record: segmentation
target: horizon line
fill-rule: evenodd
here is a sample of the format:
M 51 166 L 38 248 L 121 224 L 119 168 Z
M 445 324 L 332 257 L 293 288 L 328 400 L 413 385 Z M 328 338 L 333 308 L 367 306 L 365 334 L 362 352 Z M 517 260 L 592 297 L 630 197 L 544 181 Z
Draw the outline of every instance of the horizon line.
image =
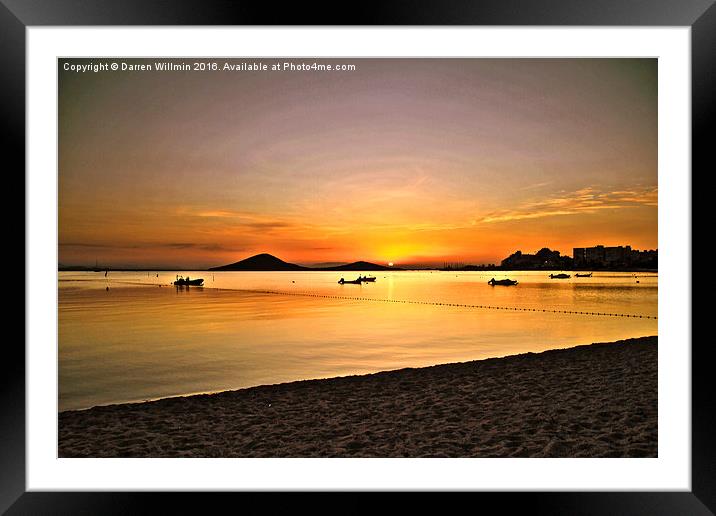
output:
M 479 267 L 500 266 L 502 261 L 517 252 L 523 252 L 518 248 L 506 257 L 494 262 L 474 262 L 459 258 L 442 258 L 428 259 L 424 261 L 414 261 L 398 262 L 386 260 L 385 263 L 362 259 L 348 261 L 346 260 L 319 261 L 303 262 L 299 261 L 293 262 L 288 262 L 269 252 L 260 252 L 227 264 L 197 266 L 189 267 L 175 267 L 164 264 L 160 265 L 131 265 L 125 264 L 113 266 L 114 270 L 154 270 L 158 271 L 181 270 L 204 270 L 231 265 L 257 256 L 266 255 L 271 256 L 291 265 L 296 265 L 309 268 L 317 268 L 322 265 L 326 267 L 341 266 L 361 262 L 369 263 L 375 265 L 398 268 L 409 267 L 440 268 L 439 264 L 459 263 L 463 266 L 474 266 Z M 113 267 L 105 264 L 71 264 L 58 262 L 58 268 L 102 268 L 102 270 Z M 630 245 L 610 246 L 599 244 L 590 247 L 631 247 Z M 640 250 L 631 248 L 634 251 L 658 251 L 658 246 L 657 248 Z M 535 253 L 543 249 L 558 251 L 545 246 L 538 249 Z M 560 253 L 562 257 L 573 259 L 571 255 Z M 584 249 L 589 247 L 574 247 L 571 249 Z

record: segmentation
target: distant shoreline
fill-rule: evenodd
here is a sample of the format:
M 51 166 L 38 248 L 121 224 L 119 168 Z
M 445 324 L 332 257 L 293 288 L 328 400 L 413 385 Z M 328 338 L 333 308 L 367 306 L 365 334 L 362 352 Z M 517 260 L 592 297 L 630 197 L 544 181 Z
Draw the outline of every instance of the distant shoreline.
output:
M 228 270 L 222 271 L 200 268 L 110 268 L 95 272 L 94 268 L 64 267 L 58 268 L 58 272 L 94 272 L 98 274 L 104 274 L 105 270 L 112 272 L 180 272 L 184 271 L 199 272 L 291 272 L 299 273 L 306 272 L 413 272 L 428 271 L 451 272 L 541 272 L 549 273 L 554 272 L 635 272 L 658 273 L 658 269 L 639 269 L 635 268 L 625 269 L 526 269 L 479 268 L 459 269 L 425 268 L 394 268 L 378 271 L 367 269 L 346 269 L 336 270 L 321 268 L 307 268 L 296 270 L 275 270 L 267 269 L 245 270 Z
M 658 412 L 657 407 L 658 338 L 654 336 L 466 362 L 387 371 L 366 375 L 291 382 L 202 395 L 181 396 L 140 403 L 110 405 L 59 412 L 59 457 L 657 457 Z
M 630 267 L 612 261 L 612 266 L 592 264 L 594 268 L 578 268 L 569 263 L 561 263 L 556 265 L 552 262 L 544 261 L 518 268 L 507 265 L 486 264 L 478 265 L 459 263 L 445 263 L 443 267 L 414 267 L 409 264 L 405 266 L 394 265 L 391 261 L 387 266 L 362 260 L 337 264 L 332 266 L 308 266 L 287 262 L 267 253 L 261 253 L 233 263 L 214 267 L 194 269 L 161 267 L 157 268 L 145 268 L 139 267 L 115 268 L 105 265 L 101 267 L 97 264 L 93 266 L 71 266 L 59 263 L 58 270 L 63 271 L 83 271 L 102 272 L 106 270 L 129 271 L 135 272 L 182 271 L 189 270 L 207 272 L 243 271 L 248 272 L 305 272 L 326 271 L 335 272 L 422 271 L 444 271 L 449 272 L 464 271 L 477 271 L 481 272 L 494 271 L 532 271 L 557 272 L 565 271 L 582 272 L 598 271 L 621 272 L 658 272 L 658 268 L 644 267 Z

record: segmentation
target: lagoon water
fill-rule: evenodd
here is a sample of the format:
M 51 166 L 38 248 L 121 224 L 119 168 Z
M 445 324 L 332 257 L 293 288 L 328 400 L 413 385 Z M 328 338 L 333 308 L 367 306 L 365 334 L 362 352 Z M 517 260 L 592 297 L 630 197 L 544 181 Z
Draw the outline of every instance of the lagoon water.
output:
M 591 278 L 550 279 L 546 271 L 504 272 L 389 271 L 369 272 L 110 272 L 106 278 L 103 272 L 59 272 L 58 290 L 59 411 L 94 406 L 240 388 L 295 380 L 331 377 L 486 358 L 658 334 L 658 276 L 654 273 L 595 272 Z M 204 287 L 177 288 L 170 285 L 177 274 L 205 280 Z M 376 283 L 338 285 L 338 278 L 353 279 L 360 274 L 377 276 Z M 488 286 L 491 277 L 518 279 L 518 286 Z M 607 313 L 631 316 L 571 314 L 563 311 Z

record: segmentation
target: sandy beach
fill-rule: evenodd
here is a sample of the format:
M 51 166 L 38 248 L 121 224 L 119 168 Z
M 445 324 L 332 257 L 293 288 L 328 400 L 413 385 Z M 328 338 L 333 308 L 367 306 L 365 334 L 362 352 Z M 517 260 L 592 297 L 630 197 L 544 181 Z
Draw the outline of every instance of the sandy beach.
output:
M 79 411 L 59 413 L 59 457 L 657 457 L 657 336 L 635 339 L 469 362 L 383 372 L 369 375 L 294 382 L 205 395 L 170 398 L 151 402 L 105 406 Z

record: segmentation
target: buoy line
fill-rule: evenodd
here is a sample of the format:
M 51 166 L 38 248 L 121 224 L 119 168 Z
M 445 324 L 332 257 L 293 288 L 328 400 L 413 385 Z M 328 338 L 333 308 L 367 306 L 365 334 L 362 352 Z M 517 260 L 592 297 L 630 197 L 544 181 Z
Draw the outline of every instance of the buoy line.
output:
M 272 290 L 248 290 L 247 288 L 246 292 L 281 295 L 309 297 L 331 299 L 337 299 L 380 302 L 402 304 L 428 305 L 454 307 L 485 309 L 496 310 L 552 313 L 576 315 L 583 315 L 616 317 L 650 319 L 657 319 L 657 316 L 601 312 L 534 308 L 512 307 L 458 303 L 388 299 L 364 297 L 332 295 L 301 292 L 278 291 Z

